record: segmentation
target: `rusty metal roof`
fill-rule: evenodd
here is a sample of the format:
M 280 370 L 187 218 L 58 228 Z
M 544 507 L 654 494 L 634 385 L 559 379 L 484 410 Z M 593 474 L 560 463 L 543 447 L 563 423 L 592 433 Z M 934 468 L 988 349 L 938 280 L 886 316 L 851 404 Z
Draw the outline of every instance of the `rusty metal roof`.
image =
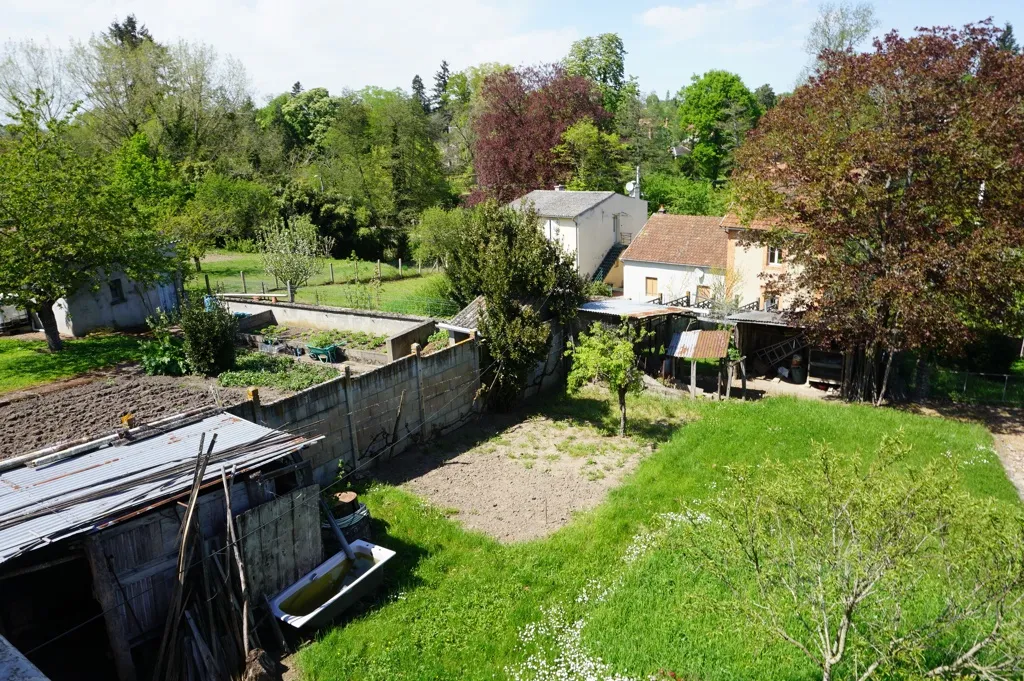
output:
M 677 358 L 690 359 L 720 359 L 726 357 L 728 352 L 730 332 L 722 330 L 715 331 L 707 330 L 696 330 L 673 334 L 666 353 Z

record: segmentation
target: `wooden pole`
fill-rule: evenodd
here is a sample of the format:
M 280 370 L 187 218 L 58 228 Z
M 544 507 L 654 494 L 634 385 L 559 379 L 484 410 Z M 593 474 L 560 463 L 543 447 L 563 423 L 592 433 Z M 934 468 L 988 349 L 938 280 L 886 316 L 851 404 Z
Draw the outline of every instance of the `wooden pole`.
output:
M 400 257 L 398 260 L 398 265 L 400 278 L 404 277 L 403 276 L 403 271 L 402 260 Z
M 690 363 L 691 374 L 690 387 L 691 398 L 696 398 L 696 381 L 697 375 L 696 364 L 696 360 L 692 359 Z
M 262 294 L 266 295 L 266 289 L 265 284 L 266 283 L 261 280 L 260 285 L 261 283 L 261 290 Z
M 204 274 L 205 284 L 207 295 L 212 295 L 212 291 L 210 282 L 208 274 Z
M 244 270 L 240 271 L 242 285 L 243 293 L 247 293 L 247 287 L 246 282 L 245 271 Z
M 739 364 L 741 373 L 742 381 L 742 392 L 741 399 L 746 400 L 747 382 L 747 378 L 745 368 L 745 357 L 741 359 Z
M 242 635 L 245 655 L 247 658 L 251 649 L 249 637 L 250 633 L 249 626 L 249 597 L 245 569 L 241 554 L 241 551 L 236 534 L 231 506 L 231 497 L 230 490 L 224 466 L 221 467 L 221 477 L 225 495 L 227 538 L 231 545 L 238 568 L 242 599 Z
M 376 275 L 379 280 L 381 276 L 381 263 L 380 259 L 377 260 Z
M 333 262 L 329 263 L 330 276 L 330 280 L 331 284 L 335 284 L 335 278 Z

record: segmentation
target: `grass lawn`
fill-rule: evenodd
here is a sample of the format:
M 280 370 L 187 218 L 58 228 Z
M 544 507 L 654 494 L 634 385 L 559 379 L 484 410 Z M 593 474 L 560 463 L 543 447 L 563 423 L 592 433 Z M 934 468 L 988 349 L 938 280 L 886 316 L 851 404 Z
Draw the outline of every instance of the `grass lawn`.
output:
M 378 602 L 301 650 L 298 658 L 306 679 L 563 679 L 646 678 L 662 669 L 672 669 L 682 678 L 712 681 L 731 679 L 812 679 L 814 670 L 790 647 L 758 636 L 730 605 L 726 592 L 653 538 L 663 523 L 661 514 L 676 512 L 722 492 L 723 468 L 734 463 L 758 464 L 769 458 L 797 467 L 813 452 L 814 442 L 830 442 L 839 453 L 873 452 L 882 435 L 901 429 L 913 449 L 908 465 L 919 466 L 951 450 L 963 458 L 963 484 L 970 493 L 995 499 L 999 503 L 1016 503 L 1016 495 L 991 448 L 991 436 L 979 426 L 866 407 L 777 398 L 745 403 L 692 402 L 644 396 L 629 402 L 632 435 L 661 444 L 605 502 L 545 539 L 510 546 L 462 529 L 447 509 L 434 508 L 401 489 L 377 484 L 362 493 L 375 519 L 378 542 L 397 551 Z M 555 397 L 537 409 L 549 417 L 586 424 L 612 435 L 618 416 L 605 391 L 591 390 L 576 398 Z
M 45 341 L 31 341 L 0 339 L 0 394 L 75 376 L 99 368 L 137 359 L 139 341 L 135 337 L 118 335 L 102 335 L 64 341 L 63 352 L 50 354 L 47 350 Z
M 443 276 L 426 270 L 422 276 L 418 275 L 414 264 L 405 266 L 401 277 L 397 266 L 381 263 L 381 289 L 379 297 L 368 283 L 375 273 L 376 263 L 361 261 L 355 265 L 349 260 L 331 260 L 334 266 L 336 284 L 330 285 L 329 264 L 306 286 L 296 291 L 296 302 L 365 309 L 380 309 L 386 311 L 429 316 L 449 317 L 459 310 L 458 306 L 449 300 L 443 290 Z M 275 289 L 275 279 L 264 270 L 260 255 L 213 249 L 202 262 L 203 271 L 192 280 L 192 286 L 201 288 L 205 285 L 203 275 L 209 275 L 211 286 L 216 290 L 226 292 L 242 292 L 241 272 L 245 271 L 247 291 L 261 292 L 261 281 L 268 292 Z M 277 282 L 279 290 L 285 290 L 286 282 Z

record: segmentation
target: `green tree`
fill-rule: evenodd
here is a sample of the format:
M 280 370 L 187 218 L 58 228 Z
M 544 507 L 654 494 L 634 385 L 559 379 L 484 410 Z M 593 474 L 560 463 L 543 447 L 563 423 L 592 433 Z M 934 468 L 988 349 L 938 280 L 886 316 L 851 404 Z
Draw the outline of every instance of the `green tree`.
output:
M 732 152 L 741 142 L 746 132 L 756 124 L 762 112 L 753 95 L 737 75 L 724 71 L 710 71 L 701 76 L 694 76 L 691 84 L 680 93 L 682 101 L 679 108 L 679 125 L 683 135 L 692 141 L 692 148 L 686 163 L 691 174 L 714 182 L 722 181 L 732 165 Z
M 631 325 L 625 319 L 620 327 L 612 330 L 595 321 L 589 332 L 582 332 L 565 353 L 572 358 L 572 367 L 567 379 L 568 391 L 575 392 L 585 385 L 596 380 L 607 383 L 610 391 L 617 396 L 620 411 L 619 436 L 624 436 L 626 427 L 626 398 L 628 394 L 638 395 L 644 388 L 643 373 L 639 366 L 635 348 L 651 333 Z
M 778 98 L 770 84 L 766 83 L 757 88 L 754 92 L 754 97 L 763 112 L 766 112 L 776 106 Z
M 727 489 L 699 508 L 684 508 L 681 545 L 685 561 L 720 583 L 734 596 L 728 607 L 737 607 L 752 627 L 787 645 L 813 667 L 822 681 L 886 679 L 1013 679 L 1024 665 L 1024 549 L 1021 507 L 970 495 L 963 488 L 956 460 L 940 460 L 924 467 L 909 460 L 910 447 L 899 435 L 883 439 L 873 460 L 838 453 L 823 445 L 804 465 L 783 467 L 773 462 L 727 469 Z
M 616 134 L 601 132 L 590 118 L 586 118 L 569 127 L 563 134 L 562 143 L 555 147 L 554 151 L 557 162 L 564 164 L 571 169 L 571 175 L 567 187 L 572 190 L 612 191 L 621 192 L 626 178 L 630 173 L 630 166 L 625 162 L 627 146 L 621 142 Z
M 495 407 L 506 407 L 516 401 L 538 363 L 545 359 L 551 346 L 551 330 L 545 320 L 550 318 L 564 327 L 575 318 L 577 308 L 583 299 L 583 283 L 576 271 L 574 260 L 546 238 L 537 227 L 539 217 L 531 210 L 519 211 L 488 200 L 473 209 L 449 262 L 447 273 L 457 299 L 465 303 L 479 295 L 484 295 L 485 307 L 480 326 L 492 364 L 485 378 L 488 398 Z
M 315 149 L 320 147 L 336 117 L 340 106 L 339 100 L 331 96 L 326 88 L 315 88 L 294 94 L 283 95 L 284 99 L 280 106 L 280 115 L 290 129 L 290 133 L 299 145 L 311 147 Z
M 421 77 L 418 74 L 413 77 L 411 88 L 412 98 L 426 115 L 431 113 L 431 107 L 430 98 L 427 96 L 425 86 Z
M 1021 53 L 1021 49 L 1015 38 L 1012 23 L 1006 22 L 1002 31 L 996 41 L 998 48 L 1016 55 Z
M 423 212 L 419 221 L 411 228 L 410 238 L 413 256 L 416 262 L 431 263 L 438 261 L 447 264 L 452 254 L 458 247 L 459 241 L 470 217 L 469 212 L 465 209 L 458 207 L 449 210 L 439 207 L 432 207 Z
M 823 63 L 821 57 L 826 52 L 832 51 L 836 52 L 851 51 L 863 43 L 878 25 L 873 5 L 869 2 L 853 2 L 849 0 L 840 0 L 836 2 L 827 2 L 820 5 L 817 16 L 809 31 L 804 48 L 812 63 L 805 69 L 799 80 L 806 81 L 808 77 L 818 70 Z
M 321 237 L 315 225 L 305 216 L 292 216 L 287 223 L 280 221 L 271 221 L 264 225 L 260 233 L 260 246 L 262 259 L 265 270 L 282 282 L 290 283 L 293 289 L 305 285 L 312 276 L 323 271 L 325 262 L 333 247 L 333 239 L 329 237 Z
M 693 179 L 680 175 L 656 172 L 643 175 L 641 179 L 641 194 L 648 202 L 648 209 L 652 212 L 664 206 L 669 213 L 685 215 L 705 215 L 716 216 L 725 215 L 731 201 L 731 191 L 727 188 L 720 188 L 710 181 L 701 179 Z
M 53 307 L 55 303 L 85 287 L 100 287 L 104 273 L 119 270 L 143 289 L 168 278 L 178 269 L 172 245 L 136 207 L 121 183 L 112 182 L 110 159 L 81 157 L 68 141 L 68 119 L 43 121 L 40 112 L 43 94 L 38 92 L 33 106 L 21 104 L 0 145 L 0 251 L 0 291 L 6 300 L 39 314 L 51 352 L 62 348 Z
M 229 178 L 214 172 L 207 172 L 192 188 L 193 195 L 179 214 L 171 220 L 171 230 L 176 239 L 183 247 L 187 256 L 192 258 L 198 271 L 201 267 L 200 260 L 207 251 L 228 237 L 239 238 L 250 238 L 256 235 L 260 225 L 273 214 L 275 205 L 270 192 L 264 185 L 246 180 Z
M 564 62 L 566 72 L 570 75 L 585 77 L 595 82 L 601 93 L 605 109 L 613 114 L 617 111 L 623 90 L 627 82 L 624 67 L 624 57 L 626 53 L 622 39 L 615 33 L 606 33 L 595 37 L 588 37 L 574 42 Z

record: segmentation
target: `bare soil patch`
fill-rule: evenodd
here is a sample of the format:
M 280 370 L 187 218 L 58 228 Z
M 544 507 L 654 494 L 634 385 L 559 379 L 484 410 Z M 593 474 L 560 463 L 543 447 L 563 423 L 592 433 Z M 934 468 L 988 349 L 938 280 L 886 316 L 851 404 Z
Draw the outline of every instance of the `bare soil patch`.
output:
M 380 476 L 384 481 L 400 485 L 442 508 L 469 529 L 484 532 L 506 543 L 544 537 L 567 523 L 575 513 L 595 507 L 652 448 L 629 439 L 604 435 L 595 429 L 534 414 L 524 420 L 521 416 L 487 416 L 488 420 L 469 425 L 434 444 L 411 450 L 386 466 L 388 472 Z
M 240 388 L 220 388 L 214 379 L 190 377 L 147 376 L 138 365 L 126 365 L 78 377 L 65 382 L 8 394 L 0 398 L 0 459 L 27 453 L 65 441 L 105 435 L 120 427 L 120 417 L 132 413 L 140 424 L 200 407 L 215 405 L 218 398 L 225 407 L 245 400 L 245 391 Z M 288 393 L 261 388 L 263 402 L 270 402 Z
M 993 435 L 996 452 L 1008 476 L 1016 487 L 1020 496 L 1024 500 L 1024 409 L 1013 407 L 1007 407 L 950 403 L 932 403 L 927 405 L 914 405 L 913 410 L 919 413 L 961 420 L 968 420 L 982 423 Z

